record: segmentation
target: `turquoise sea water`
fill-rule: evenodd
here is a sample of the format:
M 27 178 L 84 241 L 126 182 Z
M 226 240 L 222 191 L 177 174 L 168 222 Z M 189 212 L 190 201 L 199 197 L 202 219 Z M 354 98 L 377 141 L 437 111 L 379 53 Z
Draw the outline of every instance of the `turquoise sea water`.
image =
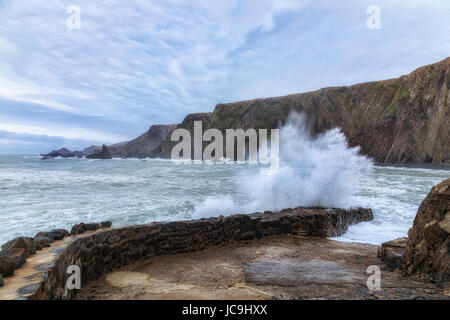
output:
M 18 235 L 33 236 L 36 232 L 57 228 L 70 228 L 74 223 L 111 220 L 115 226 L 161 221 L 196 218 L 210 215 L 242 213 L 251 199 L 240 187 L 241 180 L 251 173 L 256 173 L 259 168 L 247 165 L 206 165 L 191 164 L 177 165 L 168 160 L 158 160 L 116 159 L 112 160 L 60 159 L 44 161 L 34 156 L 0 156 L 0 244 Z M 363 173 L 353 193 L 351 205 L 370 207 L 374 210 L 375 220 L 354 226 L 339 240 L 378 243 L 405 235 L 411 225 L 419 205 L 432 186 L 450 176 L 450 171 L 445 169 L 420 169 L 376 166 Z

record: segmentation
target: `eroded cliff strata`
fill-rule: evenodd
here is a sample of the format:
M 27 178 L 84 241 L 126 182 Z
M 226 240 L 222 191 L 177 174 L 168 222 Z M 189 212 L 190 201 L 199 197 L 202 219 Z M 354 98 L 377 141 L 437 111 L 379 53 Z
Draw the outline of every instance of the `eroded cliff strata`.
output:
M 161 134 L 151 128 L 149 132 L 117 149 L 112 151 L 114 156 L 129 157 L 159 157 L 168 158 L 173 144 L 170 140 L 170 133 L 176 128 L 192 129 L 194 121 L 203 121 L 203 129 L 214 128 L 223 130 L 240 128 L 271 129 L 278 128 L 285 122 L 292 111 L 300 112 L 306 115 L 308 127 L 313 135 L 320 133 L 332 128 L 339 127 L 346 136 L 350 146 L 360 146 L 362 153 L 371 157 L 378 163 L 450 163 L 450 57 L 438 63 L 422 67 L 408 75 L 395 79 L 358 84 L 349 86 L 325 88 L 317 91 L 272 98 L 258 99 L 225 104 L 218 104 L 213 112 L 188 115 L 180 125 L 158 126 Z

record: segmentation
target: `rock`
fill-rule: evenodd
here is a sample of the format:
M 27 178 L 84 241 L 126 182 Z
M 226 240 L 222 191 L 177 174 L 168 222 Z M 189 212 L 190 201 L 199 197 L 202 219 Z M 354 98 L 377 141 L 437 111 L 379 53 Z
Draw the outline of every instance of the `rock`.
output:
M 85 148 L 83 151 L 84 156 L 88 156 L 101 152 L 102 148 L 103 147 L 99 146 L 92 145 L 92 146 Z
M 177 125 L 152 125 L 148 131 L 137 138 L 131 141 L 124 143 L 114 145 L 109 147 L 110 152 L 114 157 L 133 158 L 150 158 L 159 157 L 161 154 L 161 143 L 166 140 L 171 138 L 168 136 L 176 129 Z
M 100 229 L 100 224 L 98 223 L 88 223 L 84 225 L 86 226 L 86 230 L 93 231 Z
M 97 153 L 86 156 L 86 158 L 93 159 L 101 159 L 105 160 L 106 159 L 112 159 L 111 153 L 109 151 L 108 147 L 105 145 L 103 145 L 101 151 Z
M 413 226 L 408 233 L 408 240 L 404 256 L 405 270 L 406 274 L 410 275 L 416 273 L 430 276 L 432 278 L 439 281 L 450 281 L 450 183 L 450 179 L 448 179 L 433 187 L 428 195 L 421 204 L 418 210 Z
M 111 228 L 112 226 L 112 222 L 110 221 L 105 221 L 100 223 L 102 229 L 103 228 Z
M 36 248 L 37 250 L 41 250 L 46 247 L 50 247 L 50 239 L 46 237 L 35 237 L 34 239 L 36 244 Z
M 16 248 L 18 249 L 14 249 L 10 250 L 8 255 L 12 260 L 14 263 L 14 267 L 15 269 L 19 269 L 23 264 L 25 264 L 27 256 L 26 255 L 26 250 L 23 248 Z
M 47 154 L 43 155 L 41 155 L 45 158 L 54 158 L 58 157 L 67 158 L 79 158 L 83 157 L 83 153 L 79 151 L 75 151 L 73 152 L 65 148 L 61 148 L 63 149 L 55 150 Z
M 87 229 L 86 225 L 82 222 L 81 223 L 74 225 L 71 229 L 70 235 L 76 235 L 83 234 Z
M 398 239 L 383 243 L 378 249 L 377 256 L 382 260 L 383 260 L 388 267 L 390 271 L 393 271 L 401 268 L 403 263 L 403 255 L 406 247 L 407 239 L 406 237 Z
M 4 283 L 2 275 L 0 273 L 0 287 L 4 285 Z
M 35 239 L 38 238 L 44 237 L 48 239 L 50 244 L 54 242 L 55 238 L 54 240 L 54 235 L 50 232 L 40 232 L 35 235 Z
M 240 240 L 251 240 L 255 238 L 256 237 L 256 233 L 253 231 L 247 231 L 249 232 L 245 232 L 240 235 Z
M 67 230 L 63 229 L 55 229 L 50 231 L 50 232 L 53 236 L 55 241 L 56 240 L 62 240 L 67 236 L 69 236 L 69 232 Z
M 26 254 L 28 258 L 31 255 L 36 253 L 36 246 L 33 238 L 25 237 L 18 237 L 2 245 L 2 250 L 9 251 L 13 249 L 22 248 L 26 249 Z
M 6 251 L 0 251 L 0 274 L 4 277 L 9 277 L 14 275 L 15 266 L 14 262 L 11 257 L 8 256 L 8 252 Z

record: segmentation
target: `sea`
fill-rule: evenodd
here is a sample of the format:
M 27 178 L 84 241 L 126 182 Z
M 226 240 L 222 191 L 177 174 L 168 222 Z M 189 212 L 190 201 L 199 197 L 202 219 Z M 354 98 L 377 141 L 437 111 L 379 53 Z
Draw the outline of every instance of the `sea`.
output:
M 300 206 L 318 206 L 343 208 L 364 207 L 373 209 L 374 220 L 351 226 L 346 234 L 333 240 L 376 244 L 406 236 L 411 227 L 419 206 L 432 187 L 450 176 L 450 166 L 381 166 L 361 154 L 358 148 L 349 148 L 345 137 L 339 129 L 333 129 L 314 137 L 309 136 L 304 119 L 296 117 L 290 119 L 280 132 L 279 167 L 270 174 L 262 171 L 262 165 L 231 163 L 184 163 L 167 159 L 126 159 L 96 160 L 83 158 L 77 159 L 58 159 L 44 160 L 39 155 L 0 155 L 0 244 L 18 236 L 34 236 L 37 232 L 60 228 L 70 229 L 76 223 L 110 221 L 116 226 L 142 224 L 157 221 L 173 221 L 216 216 L 280 210 Z
M 171 221 L 240 213 L 250 213 L 254 211 L 280 209 L 272 207 L 250 207 L 245 212 L 246 204 L 254 201 L 256 196 L 272 198 L 262 190 L 257 196 L 245 191 L 241 187 L 242 179 L 252 179 L 248 175 L 260 176 L 260 168 L 243 164 L 176 164 L 169 160 L 155 159 L 123 159 L 103 160 L 69 159 L 42 160 L 37 156 L 11 155 L 0 155 L 0 244 L 18 236 L 34 236 L 37 232 L 58 228 L 69 228 L 80 221 L 89 222 L 112 221 L 115 226 L 146 223 L 154 221 Z M 421 202 L 433 186 L 443 180 L 450 177 L 450 171 L 444 167 L 432 168 L 420 168 L 381 166 L 375 165 L 361 176 L 353 191 L 352 204 L 343 207 L 360 206 L 372 208 L 374 215 L 373 221 L 351 226 L 349 232 L 335 240 L 360 242 L 376 244 L 407 235 Z M 257 189 L 258 179 L 247 181 Z M 285 207 L 294 207 L 296 203 L 288 202 Z M 313 205 L 316 203 L 302 203 L 297 205 Z

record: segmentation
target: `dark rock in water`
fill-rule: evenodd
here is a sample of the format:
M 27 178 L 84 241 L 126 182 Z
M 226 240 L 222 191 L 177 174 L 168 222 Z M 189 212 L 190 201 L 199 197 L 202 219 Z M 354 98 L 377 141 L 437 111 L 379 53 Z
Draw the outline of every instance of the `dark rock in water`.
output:
M 15 266 L 14 262 L 11 257 L 10 258 L 7 251 L 0 251 L 0 274 L 4 277 L 9 277 L 14 275 Z
M 54 242 L 55 238 L 54 240 L 54 235 L 50 232 L 40 232 L 35 235 L 35 239 L 37 238 L 44 237 L 48 239 L 50 244 Z
M 72 235 L 76 235 L 83 234 L 87 229 L 86 225 L 82 222 L 81 223 L 74 225 L 71 230 L 70 234 Z
M 100 152 L 102 151 L 102 147 L 101 146 L 97 146 L 93 145 L 92 146 L 85 148 L 83 151 L 84 156 L 86 156 L 86 157 Z
M 105 145 L 103 145 L 102 148 L 102 150 L 98 153 L 93 154 L 88 156 L 86 156 L 86 158 L 91 159 L 112 159 L 111 153 L 109 151 L 108 147 Z
M 45 156 L 44 156 L 40 159 L 43 160 L 49 160 L 52 158 Z
M 37 250 L 41 250 L 46 247 L 50 247 L 50 239 L 46 237 L 36 237 L 38 238 L 34 238 L 36 244 L 36 248 Z
M 53 236 L 55 240 L 61 240 L 65 238 L 67 236 L 69 236 L 69 232 L 67 230 L 63 229 L 53 229 L 55 230 L 51 230 L 50 232 Z
M 69 150 L 66 148 L 61 148 L 63 149 L 55 150 L 47 154 L 43 155 L 41 155 L 45 158 L 54 158 L 58 157 L 67 158 L 79 158 L 83 157 L 83 153 L 79 151 L 75 151 L 73 152 Z
M 27 256 L 26 255 L 26 250 L 23 248 L 16 248 L 18 249 L 14 249 L 10 250 L 8 255 L 12 260 L 14 263 L 14 267 L 15 269 L 19 269 L 23 264 L 25 264 Z
M 401 269 L 403 262 L 403 256 L 406 246 L 407 242 L 407 238 L 405 237 L 383 243 L 378 249 L 377 256 L 382 260 L 383 260 L 390 270 L 391 271 Z
M 14 249 L 22 248 L 26 250 L 26 254 L 28 258 L 31 255 L 36 253 L 36 245 L 33 238 L 23 237 L 18 237 L 2 245 L 2 250 L 7 251 Z
M 105 221 L 100 223 L 102 229 L 103 228 L 111 228 L 112 224 L 112 222 L 110 221 Z
M 438 281 L 450 281 L 450 178 L 433 187 L 420 206 L 412 228 L 408 231 L 408 240 L 404 256 L 405 272 L 409 275 L 417 273 L 431 276 L 433 278 Z

